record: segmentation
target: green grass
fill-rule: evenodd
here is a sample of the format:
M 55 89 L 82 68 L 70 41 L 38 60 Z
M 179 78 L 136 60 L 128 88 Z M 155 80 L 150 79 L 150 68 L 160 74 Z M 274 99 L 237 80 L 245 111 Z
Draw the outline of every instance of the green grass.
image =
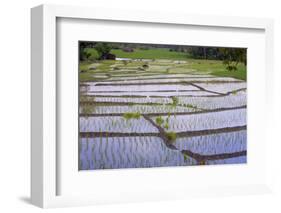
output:
M 224 77 L 232 77 L 238 79 L 247 81 L 245 80 L 247 80 L 247 76 L 246 67 L 244 66 L 245 67 L 241 67 L 239 68 L 238 66 L 238 70 L 234 71 L 229 71 L 225 70 L 217 71 L 212 72 L 212 74 L 217 76 Z
M 182 60 L 189 58 L 189 56 L 187 53 L 177 52 L 170 52 L 169 49 L 165 48 L 155 48 L 151 49 L 145 50 L 138 49 L 134 49 L 134 52 L 124 52 L 123 50 L 119 49 L 115 49 L 111 50 L 111 53 L 116 55 L 116 57 L 121 58 L 143 59 L 171 59 Z
M 80 82 L 92 81 L 96 81 L 103 80 L 106 78 L 100 78 L 94 77 L 94 73 L 88 72 L 84 72 L 86 73 L 81 73 L 79 74 L 79 78 Z
M 99 61 L 94 63 L 90 61 L 84 61 L 79 63 L 79 77 L 81 82 L 86 81 L 94 81 L 103 80 L 106 78 L 101 78 L 95 77 L 95 74 L 100 74 L 104 73 L 105 74 L 111 70 L 112 69 L 110 66 L 115 64 L 117 62 L 113 60 L 105 60 L 103 61 Z M 96 64 L 96 70 L 90 70 L 90 68 L 92 64 Z M 84 72 L 81 72 L 82 71 Z
M 228 71 L 222 61 L 212 60 L 201 60 L 189 59 L 190 63 L 184 67 L 188 68 L 193 69 L 203 73 L 205 72 L 216 76 L 223 77 L 232 77 L 237 79 L 244 80 L 246 81 L 247 77 L 246 66 L 243 64 L 239 63 L 236 71 Z
M 89 69 L 89 65 L 92 64 L 90 62 L 82 61 L 80 61 L 79 66 L 79 71 L 83 71 L 81 70 L 86 71 Z
M 96 81 L 106 79 L 104 78 L 100 78 L 97 74 L 106 74 L 109 76 L 115 76 L 121 75 L 118 77 L 126 76 L 130 74 L 133 76 L 147 75 L 174 74 L 182 74 L 186 73 L 201 74 L 210 74 L 215 76 L 224 77 L 231 77 L 242 80 L 246 80 L 247 76 L 246 65 L 239 63 L 236 71 L 228 71 L 222 61 L 213 60 L 191 59 L 185 58 L 186 63 L 182 64 L 176 64 L 172 62 L 167 62 L 166 66 L 162 66 L 162 62 L 156 60 L 152 62 L 148 62 L 149 68 L 144 72 L 137 69 L 144 64 L 144 62 L 132 61 L 125 65 L 119 61 L 112 60 L 94 61 L 96 62 L 86 61 L 80 62 L 79 66 L 80 76 L 80 81 Z M 132 53 L 123 53 L 128 54 L 132 59 L 134 54 L 135 56 L 139 54 L 137 51 Z M 184 53 L 166 51 L 167 54 L 182 54 Z M 94 70 L 90 70 L 89 67 L 93 65 L 97 68 Z M 153 53 L 154 49 L 149 50 L 139 50 L 142 51 L 149 51 Z M 118 67 L 118 70 L 113 70 L 113 67 Z M 181 59 L 180 57 L 174 59 L 174 60 Z M 128 57 L 127 55 L 122 57 Z M 167 72 L 167 66 L 169 67 Z M 128 68 L 131 71 L 127 71 Z

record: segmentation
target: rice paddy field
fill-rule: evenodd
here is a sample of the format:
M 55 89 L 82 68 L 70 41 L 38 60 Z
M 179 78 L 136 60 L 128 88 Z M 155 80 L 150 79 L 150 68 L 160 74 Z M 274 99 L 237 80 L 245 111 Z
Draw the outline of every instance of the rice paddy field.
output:
M 117 60 L 107 60 L 94 62 L 80 63 L 79 82 L 80 86 L 79 101 L 79 170 L 161 167 L 172 166 L 186 166 L 247 163 L 247 135 L 246 131 L 247 87 L 245 78 L 232 73 L 228 75 L 222 74 L 223 66 L 220 61 L 186 59 L 182 57 L 181 59 L 139 59 L 117 58 Z

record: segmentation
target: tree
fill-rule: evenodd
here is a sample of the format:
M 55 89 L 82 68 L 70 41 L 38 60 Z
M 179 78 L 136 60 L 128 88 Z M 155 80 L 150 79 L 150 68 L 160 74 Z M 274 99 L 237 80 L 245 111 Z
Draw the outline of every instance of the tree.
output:
M 88 58 L 92 55 L 86 51 L 85 52 L 86 48 L 92 48 L 93 46 L 93 42 L 87 42 L 81 41 L 79 44 L 79 57 L 80 61 L 87 59 L 90 59 Z
M 241 48 L 219 48 L 219 51 L 222 56 L 223 60 L 223 64 L 225 64 L 227 70 L 232 71 L 237 70 L 238 63 L 240 62 L 245 64 L 246 66 L 246 50 Z
M 218 60 L 221 60 L 221 56 L 217 47 L 205 47 L 195 46 L 187 49 L 187 52 L 189 52 L 193 58 L 198 59 Z
M 99 58 L 99 59 L 103 59 L 102 60 L 107 58 L 107 56 L 110 52 L 112 48 L 112 46 L 110 44 L 106 43 L 97 43 L 94 48 L 96 48 L 94 49 L 98 52 Z
M 80 61 L 85 59 L 85 49 L 87 45 L 83 42 L 81 42 L 79 46 L 79 57 Z

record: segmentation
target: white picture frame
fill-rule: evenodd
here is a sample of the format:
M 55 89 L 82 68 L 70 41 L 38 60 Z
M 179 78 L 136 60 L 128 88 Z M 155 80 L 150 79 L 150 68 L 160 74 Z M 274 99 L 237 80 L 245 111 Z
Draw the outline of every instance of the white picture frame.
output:
M 31 197 L 32 203 L 43 208 L 50 207 L 85 205 L 120 202 L 151 200 L 161 200 L 199 196 L 216 195 L 238 194 L 261 193 L 270 191 L 270 174 L 269 166 L 270 160 L 266 161 L 259 173 L 264 173 L 265 177 L 251 184 L 241 182 L 233 185 L 223 184 L 216 186 L 206 186 L 200 187 L 199 183 L 194 183 L 194 188 L 189 188 L 188 192 L 184 186 L 183 189 L 176 187 L 162 190 L 152 189 L 156 191 L 147 195 L 145 190 L 140 194 L 137 189 L 128 191 L 113 191 L 111 196 L 107 192 L 94 195 L 89 195 L 81 193 L 78 195 L 66 195 L 58 193 L 59 175 L 61 167 L 57 165 L 59 157 L 57 142 L 57 103 L 58 105 L 57 94 L 58 82 L 56 74 L 57 68 L 57 50 L 58 46 L 57 39 L 58 19 L 62 18 L 71 20 L 75 19 L 84 20 L 118 21 L 121 26 L 123 22 L 144 23 L 153 23 L 156 27 L 157 25 L 178 26 L 198 26 L 204 28 L 211 28 L 226 29 L 231 32 L 233 30 L 245 29 L 262 31 L 264 34 L 264 70 L 261 74 L 266 76 L 266 79 L 259 79 L 266 83 L 266 87 L 261 90 L 265 94 L 267 99 L 263 99 L 264 104 L 269 110 L 272 106 L 272 97 L 269 91 L 273 87 L 272 83 L 273 75 L 273 21 L 270 19 L 264 19 L 233 17 L 223 17 L 196 15 L 180 14 L 164 14 L 159 12 L 137 11 L 124 11 L 105 8 L 90 8 L 66 6 L 42 5 L 31 9 L 31 21 L 32 27 L 31 34 L 32 48 L 31 46 L 32 61 L 31 80 L 32 84 L 31 93 L 32 100 L 31 107 L 31 170 Z M 263 117 L 268 132 L 264 136 L 263 148 L 270 146 L 270 129 L 272 114 L 269 113 Z M 134 175 L 140 175 L 143 171 L 139 170 L 129 174 Z M 153 174 L 153 168 L 149 172 L 154 175 L 159 175 L 159 170 Z M 171 167 L 161 171 L 162 173 L 169 170 L 174 171 Z M 128 171 L 122 171 L 125 178 Z M 266 159 L 269 157 L 267 152 Z M 222 166 L 219 170 L 223 170 Z M 122 192 L 122 196 L 118 195 Z M 115 174 L 108 174 L 112 176 Z

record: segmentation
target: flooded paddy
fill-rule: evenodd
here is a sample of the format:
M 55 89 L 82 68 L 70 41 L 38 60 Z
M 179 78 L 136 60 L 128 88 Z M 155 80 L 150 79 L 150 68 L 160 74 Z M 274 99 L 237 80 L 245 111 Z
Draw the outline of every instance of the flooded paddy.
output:
M 230 77 L 223 77 L 185 67 L 192 62 L 181 60 L 135 60 L 127 59 L 128 64 L 122 63 L 123 58 L 110 63 L 109 69 L 99 70 L 105 64 L 101 62 L 93 64 L 97 69 L 92 72 L 90 81 L 85 80 L 80 82 L 79 127 L 80 134 L 79 143 L 79 170 L 130 168 L 140 168 L 174 166 L 184 166 L 247 163 L 247 147 L 246 117 L 247 109 L 247 86 L 245 81 Z M 148 68 L 144 70 L 139 69 L 140 64 L 148 64 Z

